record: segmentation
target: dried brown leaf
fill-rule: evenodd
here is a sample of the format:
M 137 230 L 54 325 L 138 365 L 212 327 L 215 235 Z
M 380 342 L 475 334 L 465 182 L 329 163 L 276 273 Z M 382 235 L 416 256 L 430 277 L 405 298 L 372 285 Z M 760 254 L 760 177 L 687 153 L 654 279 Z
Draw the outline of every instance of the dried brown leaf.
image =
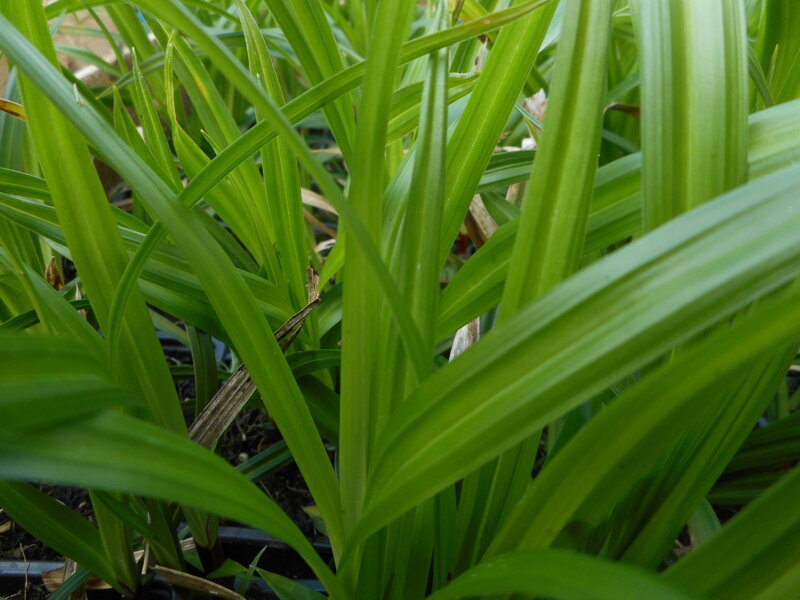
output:
M 256 390 L 246 367 L 242 366 L 227 380 L 197 417 L 189 429 L 189 438 L 201 445 L 210 449 L 231 424 L 236 416 Z M 318 278 L 312 269 L 311 276 L 307 274 L 309 295 L 314 297 L 306 306 L 291 317 L 274 333 L 276 340 L 281 342 L 281 347 L 284 351 L 298 334 L 306 317 L 319 303 Z
M 64 282 L 61 274 L 58 268 L 55 257 L 51 257 L 46 267 L 45 274 L 46 281 L 55 289 L 59 292 L 64 286 Z
M 211 594 L 227 600 L 245 600 L 244 597 L 221 585 L 202 578 L 179 571 L 160 566 L 155 566 L 150 569 L 158 574 L 171 584 L 185 589 L 203 592 Z

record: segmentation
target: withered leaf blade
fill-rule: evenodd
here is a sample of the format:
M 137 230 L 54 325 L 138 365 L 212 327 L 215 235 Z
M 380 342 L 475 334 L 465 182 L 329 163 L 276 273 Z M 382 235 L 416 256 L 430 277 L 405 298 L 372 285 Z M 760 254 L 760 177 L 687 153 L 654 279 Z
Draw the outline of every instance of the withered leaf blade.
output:
M 0 98 L 0 111 L 10 115 L 18 119 L 25 121 L 26 119 L 25 111 L 24 107 L 20 104 L 6 99 Z
M 451 362 L 477 342 L 480 337 L 480 319 L 476 318 L 462 327 L 456 332 L 450 352 L 449 359 Z
M 229 600 L 245 600 L 244 597 L 221 585 L 210 581 L 206 579 L 179 571 L 160 566 L 155 566 L 150 569 L 158 574 L 171 584 L 185 589 L 204 592 Z
M 605 111 L 607 112 L 612 110 L 625 113 L 637 119 L 641 118 L 640 117 L 640 106 L 638 105 L 628 104 L 616 102 L 606 106 Z
M 232 423 L 236 416 L 256 390 L 246 366 L 242 366 L 227 380 L 197 417 L 188 430 L 190 439 L 203 446 L 211 448 Z M 320 302 L 317 290 L 318 278 L 312 271 L 307 277 L 310 301 L 306 306 L 291 317 L 274 333 L 276 340 L 282 342 L 281 347 L 284 351 L 299 332 L 306 317 Z
M 64 567 L 42 573 L 42 580 L 45 587 L 48 592 L 53 592 L 59 588 L 71 575 L 73 570 L 66 566 Z M 111 589 L 110 585 L 101 579 L 95 576 L 90 576 L 87 580 L 81 587 L 82 590 L 96 590 Z
M 235 417 L 256 390 L 256 386 L 252 381 L 246 367 L 242 366 L 227 380 L 201 412 L 189 428 L 189 438 L 206 448 L 211 448 L 233 421 Z
M 64 282 L 61 274 L 58 268 L 55 257 L 51 257 L 46 267 L 45 273 L 45 277 L 48 284 L 58 291 L 62 290 L 64 286 Z
M 479 249 L 494 233 L 498 228 L 497 224 L 486 208 L 480 195 L 475 195 L 472 200 L 469 211 L 465 218 L 465 223 L 469 237 Z

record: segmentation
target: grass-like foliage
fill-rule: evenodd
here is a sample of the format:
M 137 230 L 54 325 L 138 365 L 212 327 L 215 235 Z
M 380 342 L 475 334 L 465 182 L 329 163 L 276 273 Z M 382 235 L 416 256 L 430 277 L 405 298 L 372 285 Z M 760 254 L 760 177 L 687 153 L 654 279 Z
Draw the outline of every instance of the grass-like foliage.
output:
M 146 546 L 151 566 L 188 569 L 176 532 L 186 522 L 209 575 L 221 516 L 262 529 L 292 545 L 335 600 L 497 598 L 782 599 L 800 594 L 800 411 L 785 382 L 800 340 L 800 6 L 791 0 L 60 0 L 4 0 L 0 4 L 0 51 L 13 68 L 0 101 L 0 488 L 0 507 L 30 532 L 127 596 L 143 581 L 133 552 Z M 246 403 L 265 408 L 307 484 L 333 551 L 332 563 L 322 559 L 294 522 L 253 483 L 277 457 L 277 448 L 236 469 L 214 453 L 215 442 Z M 84 49 L 57 47 L 106 71 L 105 84 L 59 69 L 53 37 L 77 11 L 88 16 L 74 33 L 107 38 L 114 55 L 100 57 Z M 92 523 L 40 491 L 36 481 L 88 487 L 95 516 Z M 179 340 L 191 350 L 192 368 L 168 365 L 157 332 Z M 317 592 L 253 568 L 286 600 L 318 598 Z M 173 378 L 194 378 L 194 402 L 181 404 Z M 123 207 L 108 178 L 131 192 Z

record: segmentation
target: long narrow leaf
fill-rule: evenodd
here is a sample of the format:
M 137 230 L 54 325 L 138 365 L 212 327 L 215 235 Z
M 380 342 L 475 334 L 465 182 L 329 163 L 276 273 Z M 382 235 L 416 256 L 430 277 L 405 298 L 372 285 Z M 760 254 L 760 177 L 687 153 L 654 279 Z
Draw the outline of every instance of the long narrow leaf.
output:
M 366 531 L 483 463 L 552 418 L 573 407 L 663 351 L 794 276 L 790 248 L 798 249 L 790 233 L 791 221 L 777 206 L 789 206 L 800 172 L 795 167 L 746 186 L 674 222 L 568 280 L 486 336 L 475 347 L 428 379 L 394 416 L 371 476 L 370 510 L 362 525 Z

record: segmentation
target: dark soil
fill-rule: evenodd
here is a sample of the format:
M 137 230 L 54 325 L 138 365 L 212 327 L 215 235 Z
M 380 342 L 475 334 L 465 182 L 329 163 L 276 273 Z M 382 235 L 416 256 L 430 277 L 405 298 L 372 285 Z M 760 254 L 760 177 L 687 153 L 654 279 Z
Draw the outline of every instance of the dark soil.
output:
M 311 517 L 302 509 L 313 504 L 313 499 L 295 463 L 291 463 L 284 468 L 265 477 L 259 484 L 268 496 L 279 505 L 298 526 L 305 535 L 311 539 L 317 535 Z
M 44 586 L 30 583 L 27 587 L 9 596 L 2 596 L 3 600 L 45 600 L 49 593 L 44 588 Z
M 282 439 L 278 431 L 262 409 L 244 409 L 220 441 L 217 452 L 235 466 L 265 450 Z M 314 504 L 313 499 L 295 463 L 293 462 L 262 477 L 256 484 L 283 510 L 287 513 L 309 539 L 313 539 L 316 534 L 311 518 L 302 508 Z
M 58 553 L 42 544 L 34 537 L 3 514 L 0 518 L 0 559 L 6 560 L 31 561 L 54 561 L 63 559 Z M 88 493 L 85 489 L 44 484 L 35 486 L 60 502 L 71 508 L 83 516 L 92 519 L 93 513 Z

